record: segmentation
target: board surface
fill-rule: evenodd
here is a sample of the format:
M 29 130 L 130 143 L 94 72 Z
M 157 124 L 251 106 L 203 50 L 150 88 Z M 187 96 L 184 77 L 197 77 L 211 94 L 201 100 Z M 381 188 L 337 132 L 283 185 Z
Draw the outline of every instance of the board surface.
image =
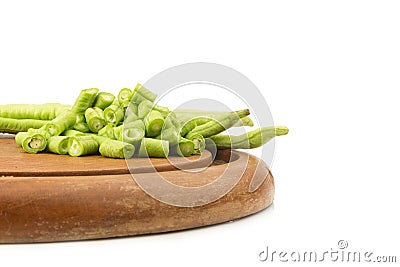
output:
M 257 158 L 246 153 L 227 150 L 219 151 L 214 162 L 208 167 L 207 161 L 212 156 L 208 151 L 201 157 L 193 157 L 189 163 L 181 163 L 187 168 L 177 169 L 166 159 L 152 159 L 152 164 L 156 165 L 157 172 L 151 167 L 135 162 L 138 172 L 130 174 L 125 160 L 106 159 L 96 156 L 78 158 L 46 154 L 28 155 L 15 145 L 14 140 L 0 138 L 1 161 L 0 174 L 0 243 L 27 243 L 93 239 L 128 236 L 151 233 L 159 233 L 186 229 L 220 223 L 240 218 L 257 212 L 266 208 L 274 201 L 274 180 L 265 163 Z M 168 185 L 172 184 L 190 191 L 189 195 L 166 190 L 164 198 L 155 197 L 148 192 L 160 190 L 159 175 Z M 191 206 L 177 205 L 173 204 L 189 198 L 195 204 Z M 213 198 L 215 192 L 226 192 L 217 198 Z

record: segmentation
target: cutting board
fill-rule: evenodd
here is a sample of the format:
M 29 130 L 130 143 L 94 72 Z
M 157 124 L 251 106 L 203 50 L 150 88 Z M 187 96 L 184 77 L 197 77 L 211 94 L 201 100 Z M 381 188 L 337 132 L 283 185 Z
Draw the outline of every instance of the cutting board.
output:
M 13 136 L 1 135 L 0 140 L 0 243 L 29 243 L 95 239 L 174 231 L 216 224 L 237 219 L 260 211 L 271 205 L 274 195 L 274 179 L 265 163 L 261 160 L 249 154 L 237 151 L 221 150 L 214 155 L 207 150 L 200 155 L 187 158 L 173 157 L 167 159 L 146 159 L 136 158 L 128 160 L 103 158 L 99 156 L 73 157 L 42 153 L 34 155 L 28 154 L 16 145 Z

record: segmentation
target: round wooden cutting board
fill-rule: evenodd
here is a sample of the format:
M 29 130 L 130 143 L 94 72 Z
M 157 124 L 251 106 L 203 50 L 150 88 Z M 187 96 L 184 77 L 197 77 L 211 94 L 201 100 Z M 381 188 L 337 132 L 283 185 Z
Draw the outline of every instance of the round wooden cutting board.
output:
M 200 156 L 193 156 L 188 158 L 146 159 L 135 158 L 127 161 L 119 159 L 109 159 L 98 156 L 74 157 L 42 153 L 34 155 L 28 154 L 16 145 L 13 136 L 4 136 L 0 137 L 0 243 L 26 243 L 92 239 L 127 236 L 150 233 L 158 233 L 186 229 L 215 224 L 240 218 L 257 212 L 266 208 L 272 203 L 274 195 L 274 179 L 264 162 L 253 156 L 242 152 L 226 150 L 219 151 L 214 159 L 211 153 L 206 151 Z M 174 188 L 168 192 L 162 188 Z M 161 187 L 160 176 L 165 186 Z

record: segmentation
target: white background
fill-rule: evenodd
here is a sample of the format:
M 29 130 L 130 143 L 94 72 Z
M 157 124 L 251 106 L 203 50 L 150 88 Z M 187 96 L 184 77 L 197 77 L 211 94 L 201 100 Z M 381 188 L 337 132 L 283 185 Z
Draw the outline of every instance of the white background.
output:
M 398 1 L 245 1 L 204 1 L 195 2 L 170 0 L 166 1 L 68 1 L 63 3 L 52 1 L 0 1 L 0 104 L 13 103 L 72 102 L 79 90 L 88 87 L 96 87 L 113 92 L 146 80 L 166 68 L 189 62 L 214 62 L 232 67 L 249 77 L 263 92 L 277 124 L 287 125 L 291 130 L 289 135 L 278 139 L 272 170 L 276 180 L 276 199 L 273 207 L 256 215 L 232 223 L 175 233 L 109 240 L 35 245 L 0 246 L 0 264 L 6 266 L 70 266 L 74 264 L 85 266 L 212 266 L 233 264 L 237 266 L 269 265 L 258 261 L 258 254 L 268 245 L 270 249 L 296 251 L 312 250 L 321 251 L 335 249 L 338 239 L 349 241 L 349 249 L 356 251 L 372 251 L 380 255 L 397 255 L 399 261 L 399 154 L 399 116 L 400 62 L 400 5 Z

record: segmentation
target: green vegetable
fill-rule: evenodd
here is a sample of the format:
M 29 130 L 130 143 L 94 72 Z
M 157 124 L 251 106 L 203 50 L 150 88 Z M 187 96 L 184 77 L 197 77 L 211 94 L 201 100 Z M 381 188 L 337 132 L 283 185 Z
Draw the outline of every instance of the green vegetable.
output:
M 98 142 L 91 137 L 89 136 L 74 136 L 69 138 L 69 147 L 68 151 L 69 155 L 76 157 L 87 155 L 90 155 L 97 154 L 99 149 L 99 145 Z
M 195 154 L 195 146 L 194 142 L 185 138 L 181 137 L 178 145 L 173 146 L 172 151 L 173 149 L 174 154 L 181 156 L 187 157 L 191 155 Z
M 183 125 L 180 129 L 180 134 L 182 137 L 187 135 L 190 132 L 197 127 L 196 119 L 191 119 L 184 123 Z
M 118 96 L 118 100 L 120 105 L 124 107 L 127 107 L 129 104 L 130 103 L 133 92 L 128 88 L 122 88 L 119 93 Z
M 69 144 L 69 136 L 52 136 L 54 137 L 50 137 L 47 142 L 47 150 L 50 152 L 62 155 L 68 154 Z
M 66 130 L 73 128 L 74 125 L 76 121 L 76 113 L 73 112 L 69 110 L 66 110 L 54 119 L 47 123 L 44 127 L 44 128 L 50 135 L 51 136 L 55 136 L 59 135 Z
M 140 147 L 138 155 L 140 157 L 153 157 L 166 158 L 169 154 L 169 145 L 168 141 L 160 140 L 149 138 L 143 138 Z
M 115 97 L 113 94 L 106 92 L 99 92 L 94 102 L 94 107 L 97 107 L 103 110 L 112 104 L 115 99 Z
M 99 90 L 98 88 L 91 88 L 89 89 L 85 89 L 80 92 L 80 94 L 76 100 L 75 103 L 72 107 L 71 111 L 75 113 L 84 113 L 88 108 L 92 107 L 93 104 L 96 98 L 97 94 Z
M 100 129 L 102 129 L 104 126 L 106 122 L 105 122 L 103 110 L 99 109 L 101 108 L 93 107 L 95 108 L 89 108 L 85 111 L 85 115 L 86 121 L 90 130 L 95 133 L 98 133 Z
M 138 120 L 133 122 L 127 123 L 124 122 L 123 127 L 123 132 L 122 141 L 127 142 L 133 144 L 143 139 L 145 135 L 145 126 L 143 122 L 144 121 Z
M 114 140 L 106 140 L 101 143 L 99 150 L 101 155 L 105 157 L 116 158 L 129 158 L 133 157 L 135 151 L 135 147 L 131 144 L 125 142 Z
M 188 139 L 192 139 L 193 135 L 198 134 L 202 135 L 205 138 L 218 134 L 233 126 L 240 118 L 246 116 L 250 114 L 249 110 L 243 110 L 232 113 L 230 113 L 219 121 L 213 120 L 204 124 L 197 126 L 192 130 L 185 136 Z
M 192 154 L 201 154 L 205 148 L 206 144 L 205 142 L 205 138 L 200 134 L 193 133 L 195 134 L 191 135 L 191 139 L 189 140 L 193 141 L 194 145 L 194 153 Z
M 113 128 L 114 138 L 112 138 L 120 141 L 124 140 L 123 139 L 123 125 L 119 125 L 121 126 L 115 127 Z
M 86 136 L 89 134 L 85 133 L 75 130 L 70 129 L 72 130 L 67 130 L 62 133 L 63 136 Z
M 154 102 L 157 97 L 157 95 L 144 87 L 140 84 L 137 84 L 133 92 L 132 101 L 135 103 L 140 104 L 142 101 L 147 100 L 151 102 Z
M 85 133 L 91 132 L 90 131 L 88 124 L 86 122 L 84 114 L 76 114 L 76 120 L 75 124 L 73 128 L 78 131 Z
M 59 114 L 70 107 L 56 103 L 49 103 L 47 104 L 38 105 L 24 104 L 16 104 L 0 105 L 0 118 L 22 119 L 45 120 L 51 120 L 55 118 Z
M 155 137 L 159 135 L 160 134 L 164 124 L 164 118 L 159 111 L 151 110 L 149 114 L 146 117 L 144 121 L 146 128 L 146 137 Z
M 276 136 L 286 135 L 290 129 L 284 126 L 271 126 L 267 127 L 260 128 L 242 135 L 237 136 L 233 136 L 221 134 L 216 135 L 210 137 L 215 143 L 218 149 L 248 149 L 260 147 L 272 139 Z
M 98 133 L 99 137 L 100 136 L 106 137 L 112 139 L 116 139 L 115 135 L 114 134 L 114 125 L 112 124 L 107 124 L 106 126 L 101 129 Z
M 47 144 L 47 140 L 49 137 L 48 132 L 41 128 L 39 129 L 29 129 L 26 135 L 22 135 L 23 139 L 19 137 L 18 138 L 21 143 L 22 148 L 27 152 L 31 154 L 35 154 L 45 149 Z
M 115 103 L 111 105 L 104 110 L 104 118 L 106 122 L 111 124 L 118 125 L 124 118 L 124 110 L 118 105 L 116 105 Z
M 49 122 L 47 121 L 31 119 L 22 119 L 2 118 L 0 116 L 0 132 L 8 133 L 12 133 L 25 132 L 29 129 L 32 128 L 39 128 L 45 125 Z
M 143 119 L 144 118 L 149 114 L 152 109 L 153 105 L 153 103 L 147 100 L 143 100 L 138 106 L 138 114 L 137 114 L 139 118 Z
M 161 134 L 156 137 L 156 139 L 168 141 L 170 146 L 177 145 L 180 139 L 180 135 L 177 129 L 173 127 L 170 128 L 164 128 L 161 132 Z
M 27 132 L 18 132 L 15 136 L 15 140 L 17 145 L 21 147 L 24 139 L 28 137 L 29 137 L 29 133 Z
M 254 122 L 252 120 L 249 116 L 246 116 L 242 118 L 236 123 L 231 127 L 235 127 L 248 126 L 252 127 L 254 126 Z

